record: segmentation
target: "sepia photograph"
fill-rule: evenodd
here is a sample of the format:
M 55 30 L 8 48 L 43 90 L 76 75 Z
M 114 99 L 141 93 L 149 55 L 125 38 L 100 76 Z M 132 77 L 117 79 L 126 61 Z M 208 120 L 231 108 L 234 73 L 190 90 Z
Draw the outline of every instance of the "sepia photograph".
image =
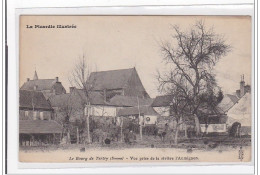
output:
M 252 162 L 253 142 L 252 138 L 254 113 L 252 74 L 253 61 L 252 48 L 252 22 L 251 16 L 178 16 L 174 15 L 162 16 L 151 15 L 145 16 L 106 16 L 84 15 L 65 16 L 51 15 L 46 16 L 36 15 L 20 15 L 19 20 L 19 112 L 19 134 L 19 161 L 25 163 L 63 163 L 149 163 L 153 162 L 182 163 L 248 163 Z

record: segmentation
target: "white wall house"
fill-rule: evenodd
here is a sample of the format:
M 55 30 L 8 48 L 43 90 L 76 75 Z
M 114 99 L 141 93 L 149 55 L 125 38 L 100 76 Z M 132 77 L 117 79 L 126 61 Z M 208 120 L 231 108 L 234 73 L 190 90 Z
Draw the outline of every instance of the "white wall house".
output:
M 117 108 L 112 106 L 100 106 L 94 105 L 96 106 L 91 106 L 91 111 L 90 115 L 95 116 L 111 117 L 116 117 L 117 112 Z

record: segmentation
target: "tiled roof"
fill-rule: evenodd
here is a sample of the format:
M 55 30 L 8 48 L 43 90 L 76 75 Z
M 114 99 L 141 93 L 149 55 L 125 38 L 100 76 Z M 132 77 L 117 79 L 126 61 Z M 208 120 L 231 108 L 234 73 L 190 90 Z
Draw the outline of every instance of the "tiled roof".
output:
M 221 109 L 223 108 L 218 107 L 218 106 L 214 108 L 216 109 L 209 109 L 208 105 L 204 105 L 206 106 L 202 106 L 197 110 L 200 112 L 204 114 L 211 115 L 217 115 L 221 114 L 221 115 L 225 113 L 226 112 Z
M 162 96 L 157 96 L 154 100 L 151 106 L 154 107 L 165 107 L 169 106 L 172 100 L 173 96 L 169 95 L 166 95 Z
M 138 101 L 139 99 L 139 106 L 150 106 L 152 104 L 153 100 L 152 98 L 148 98 L 144 99 L 142 98 L 138 98 L 138 99 L 137 101 L 137 97 L 125 96 L 119 95 L 118 95 L 114 96 L 114 97 L 110 99 L 110 104 L 115 106 L 130 107 L 138 106 Z
M 225 94 L 223 99 L 222 100 L 218 105 L 218 107 L 224 111 L 225 112 L 226 112 L 234 106 L 239 100 L 239 99 L 236 95 L 226 94 Z
M 89 79 L 90 83 L 94 85 L 94 90 L 114 89 L 120 89 L 124 87 L 128 81 L 132 74 L 135 69 L 136 68 L 133 68 L 129 69 L 125 69 L 115 70 L 96 72 L 92 72 Z
M 37 90 L 39 91 L 46 90 L 51 90 L 53 86 L 56 82 L 56 80 L 54 79 L 40 79 L 36 80 L 30 80 L 24 83 L 20 89 L 23 90 L 34 90 L 34 86 L 37 86 Z
M 239 100 L 239 98 L 237 96 L 229 94 L 226 94 L 231 100 L 233 103 L 237 103 Z
M 118 113 L 118 116 L 124 116 L 137 115 L 139 114 L 139 110 L 140 110 L 140 114 L 143 115 L 150 115 L 159 116 L 159 114 L 150 106 L 140 106 L 139 108 L 137 107 L 131 107 L 120 109 Z
M 58 133 L 62 133 L 62 126 L 55 121 L 51 120 L 50 121 L 46 120 L 20 120 L 19 123 L 19 133 L 22 134 L 41 134 Z
M 42 92 L 36 91 L 20 90 L 19 93 L 19 107 L 25 108 L 29 108 L 33 109 L 33 108 L 37 109 L 41 109 L 52 110 L 50 103 L 46 100 Z
M 63 94 L 59 95 L 55 95 L 49 98 L 50 102 L 53 107 L 64 107 L 64 106 L 69 104 L 73 106 L 71 107 L 79 108 L 87 102 L 88 102 L 85 97 L 84 90 L 74 89 L 72 93 Z M 104 98 L 102 94 L 98 92 L 91 92 L 89 96 L 90 96 L 90 104 L 95 105 L 110 105 L 109 103 L 104 101 Z

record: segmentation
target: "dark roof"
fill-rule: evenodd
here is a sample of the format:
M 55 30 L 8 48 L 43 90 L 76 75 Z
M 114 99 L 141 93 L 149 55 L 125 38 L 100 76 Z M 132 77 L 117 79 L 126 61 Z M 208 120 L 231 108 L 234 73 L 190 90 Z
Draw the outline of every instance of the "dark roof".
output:
M 19 123 L 19 133 L 22 134 L 40 134 L 57 133 L 62 133 L 62 126 L 55 121 L 51 120 L 20 120 Z
M 209 109 L 209 108 L 206 104 L 206 107 L 203 107 L 203 106 L 198 109 L 198 110 L 200 113 L 206 115 L 204 114 L 209 115 L 223 115 L 226 113 L 222 110 L 223 109 L 217 106 L 215 109 Z
M 150 106 L 140 106 L 139 108 L 137 107 L 132 107 L 120 109 L 118 113 L 118 116 L 124 116 L 139 115 L 139 111 L 140 109 L 140 114 L 143 115 L 150 115 L 159 116 L 159 114 Z
M 49 98 L 50 102 L 53 107 L 63 107 L 66 105 L 70 104 L 76 108 L 81 108 L 83 104 L 84 105 L 87 100 L 85 102 L 84 99 L 85 95 L 83 90 L 75 89 L 74 89 L 72 93 L 63 94 L 59 95 L 55 95 Z M 98 92 L 93 92 L 93 91 L 89 94 L 90 98 L 90 104 L 95 105 L 112 105 L 109 103 L 104 101 L 104 98 L 102 94 Z
M 152 98 L 148 98 L 144 99 L 142 98 L 138 98 L 138 99 L 137 101 L 137 97 L 125 96 L 119 95 L 118 95 L 114 96 L 114 97 L 110 99 L 110 104 L 114 106 L 120 106 L 131 107 L 138 106 L 138 101 L 139 99 L 139 105 L 142 106 L 150 106 L 152 104 L 153 100 Z
M 50 103 L 46 100 L 42 92 L 36 91 L 20 90 L 19 93 L 19 107 L 24 108 L 29 108 L 34 109 L 32 108 L 39 109 L 52 110 Z
M 173 96 L 171 95 L 165 95 L 161 96 L 157 96 L 154 100 L 151 106 L 154 107 L 164 107 L 169 106 L 173 98 Z
M 63 107 L 69 103 L 70 94 L 61 94 L 59 95 L 54 95 L 49 98 L 49 100 L 51 104 L 52 107 Z M 75 101 L 72 103 L 75 104 Z
M 34 86 L 37 86 L 37 90 L 39 91 L 46 90 L 51 90 L 53 86 L 56 82 L 56 80 L 54 79 L 40 79 L 36 80 L 30 80 L 24 83 L 20 89 L 23 90 L 34 90 Z
M 97 72 L 93 72 L 90 74 L 89 81 L 92 85 L 93 83 L 94 89 L 92 90 L 96 90 L 113 89 L 120 89 L 124 87 L 127 83 L 133 72 L 134 70 L 135 72 L 135 68 L 129 68 L 131 69 L 126 69 L 114 70 Z
M 223 99 L 222 100 L 218 105 L 218 106 L 222 111 L 226 112 L 234 106 L 239 100 L 239 99 L 236 95 L 226 94 L 225 94 Z

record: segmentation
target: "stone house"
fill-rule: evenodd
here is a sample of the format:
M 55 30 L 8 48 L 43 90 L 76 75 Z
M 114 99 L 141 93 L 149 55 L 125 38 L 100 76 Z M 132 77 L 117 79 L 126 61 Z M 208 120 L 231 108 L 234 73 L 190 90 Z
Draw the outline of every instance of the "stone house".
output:
M 231 128 L 233 124 L 237 122 L 241 124 L 241 134 L 250 135 L 251 133 L 252 114 L 251 107 L 251 86 L 249 85 L 245 85 L 244 76 L 242 74 L 240 84 L 239 82 L 240 88 L 233 94 L 225 94 L 223 99 L 218 106 L 218 107 L 222 109 L 227 116 L 227 119 L 226 123 L 228 128 Z
M 22 85 L 20 89 L 22 90 L 39 91 L 43 93 L 46 99 L 53 95 L 65 94 L 66 92 L 66 91 L 61 82 L 60 82 L 58 77 L 57 77 L 54 79 L 39 79 L 36 71 L 35 70 L 34 77 L 31 81 L 28 77 L 27 80 L 23 85 Z

